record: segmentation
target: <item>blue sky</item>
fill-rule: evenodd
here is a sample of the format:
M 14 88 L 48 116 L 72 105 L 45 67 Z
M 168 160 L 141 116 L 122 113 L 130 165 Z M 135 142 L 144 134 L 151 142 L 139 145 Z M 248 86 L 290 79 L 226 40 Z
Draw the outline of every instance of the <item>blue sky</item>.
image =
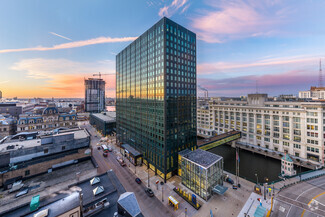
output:
M 259 92 L 265 92 L 271 95 L 286 94 L 297 94 L 299 90 L 305 90 L 317 84 L 320 57 L 325 64 L 325 1 L 315 0 L 284 1 L 274 0 L 158 0 L 137 1 L 133 0 L 72 0 L 68 1 L 32 0 L 2 0 L 0 10 L 0 89 L 6 97 L 83 97 L 83 79 L 99 71 L 111 74 L 105 77 L 108 84 L 107 90 L 108 96 L 115 96 L 115 55 L 132 41 L 164 16 L 168 17 L 197 34 L 197 62 L 198 84 L 208 89 L 211 96 L 236 96 L 256 92 L 256 80 Z

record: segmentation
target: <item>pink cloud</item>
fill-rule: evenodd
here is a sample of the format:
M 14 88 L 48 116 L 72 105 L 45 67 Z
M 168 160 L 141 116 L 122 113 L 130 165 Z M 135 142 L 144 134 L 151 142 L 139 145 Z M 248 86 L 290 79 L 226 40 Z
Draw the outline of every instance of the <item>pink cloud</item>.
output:
M 189 7 L 188 3 L 187 5 L 185 4 L 189 1 L 187 0 L 173 0 L 171 4 L 167 5 L 163 6 L 165 7 L 160 8 L 158 15 L 161 17 L 165 16 L 168 17 L 172 16 L 175 13 L 180 9 L 182 8 L 181 13 L 185 12 L 188 8 Z
M 318 57 L 314 56 L 293 56 L 291 57 L 273 58 L 269 58 L 248 63 L 225 62 L 205 63 L 198 64 L 198 69 L 197 67 L 198 74 L 203 75 L 217 74 L 221 72 L 228 71 L 234 69 L 242 69 L 246 68 L 263 67 L 267 66 L 288 65 L 294 65 L 296 66 L 298 64 L 313 63 L 313 65 Z
M 283 73 L 277 74 L 256 75 L 240 76 L 231 78 L 221 79 L 214 79 L 198 78 L 198 83 L 204 87 L 209 90 L 212 95 L 234 96 L 238 96 L 248 94 L 256 91 L 256 80 L 258 84 L 258 88 L 259 92 L 265 92 L 271 94 L 278 94 L 283 93 L 298 94 L 299 90 L 306 90 L 312 85 L 316 85 L 318 76 L 317 71 L 313 72 L 304 70 L 292 70 Z
M 203 11 L 201 15 L 193 19 L 192 26 L 198 33 L 199 39 L 212 43 L 220 43 L 226 40 L 247 37 L 254 37 L 262 35 L 271 35 L 275 26 L 281 24 L 284 14 L 278 12 L 283 8 L 277 7 L 279 3 L 272 1 L 261 3 L 263 1 L 249 0 L 244 1 L 240 0 L 222 0 L 220 1 L 210 1 L 209 4 L 213 9 L 208 11 Z

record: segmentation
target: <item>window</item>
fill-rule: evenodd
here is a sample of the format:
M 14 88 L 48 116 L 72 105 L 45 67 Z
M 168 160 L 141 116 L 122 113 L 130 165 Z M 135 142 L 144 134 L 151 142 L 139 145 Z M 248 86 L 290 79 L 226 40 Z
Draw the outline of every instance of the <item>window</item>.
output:
M 65 146 L 62 146 L 62 150 L 65 150 Z
M 44 149 L 44 154 L 47 154 L 48 152 L 48 148 Z
M 25 176 L 31 175 L 30 174 L 30 170 L 26 170 L 25 172 Z

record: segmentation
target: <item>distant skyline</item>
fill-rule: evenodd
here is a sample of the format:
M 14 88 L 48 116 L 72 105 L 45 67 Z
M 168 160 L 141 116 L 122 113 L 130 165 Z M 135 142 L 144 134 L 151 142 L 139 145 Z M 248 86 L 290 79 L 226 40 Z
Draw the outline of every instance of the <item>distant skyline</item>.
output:
M 84 97 L 84 79 L 98 72 L 112 74 L 103 77 L 107 83 L 106 93 L 108 97 L 115 97 L 115 55 L 160 19 L 165 16 L 191 30 L 197 34 L 197 62 L 198 84 L 209 90 L 209 96 L 238 96 L 256 92 L 256 80 L 258 84 L 258 91 L 271 95 L 288 94 L 298 94 L 298 90 L 306 90 L 318 84 L 319 59 L 325 63 L 325 12 L 325 1 L 311 0 L 292 1 L 268 0 L 149 0 L 143 1 L 125 0 L 121 1 L 105 0 L 92 1 L 88 0 L 55 1 L 45 0 L 2 0 L 0 10 L 0 89 L 5 97 L 65 97 L 69 98 Z M 198 91 L 199 95 L 204 95 Z

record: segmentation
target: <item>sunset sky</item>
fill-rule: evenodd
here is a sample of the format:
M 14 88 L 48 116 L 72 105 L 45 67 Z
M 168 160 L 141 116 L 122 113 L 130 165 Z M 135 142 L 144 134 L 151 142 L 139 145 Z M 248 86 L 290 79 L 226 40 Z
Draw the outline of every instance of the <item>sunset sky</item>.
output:
M 0 6 L 0 89 L 5 97 L 84 97 L 83 79 L 89 77 L 98 72 L 111 74 L 104 77 L 107 82 L 107 96 L 115 98 L 115 55 L 165 15 L 197 34 L 197 63 L 198 84 L 208 89 L 211 96 L 234 96 L 245 95 L 256 91 L 256 80 L 258 84 L 258 91 L 271 95 L 286 94 L 298 94 L 298 90 L 307 90 L 312 85 L 317 85 L 320 57 L 325 64 L 325 0 L 202 0 L 68 0 L 2 0 Z

